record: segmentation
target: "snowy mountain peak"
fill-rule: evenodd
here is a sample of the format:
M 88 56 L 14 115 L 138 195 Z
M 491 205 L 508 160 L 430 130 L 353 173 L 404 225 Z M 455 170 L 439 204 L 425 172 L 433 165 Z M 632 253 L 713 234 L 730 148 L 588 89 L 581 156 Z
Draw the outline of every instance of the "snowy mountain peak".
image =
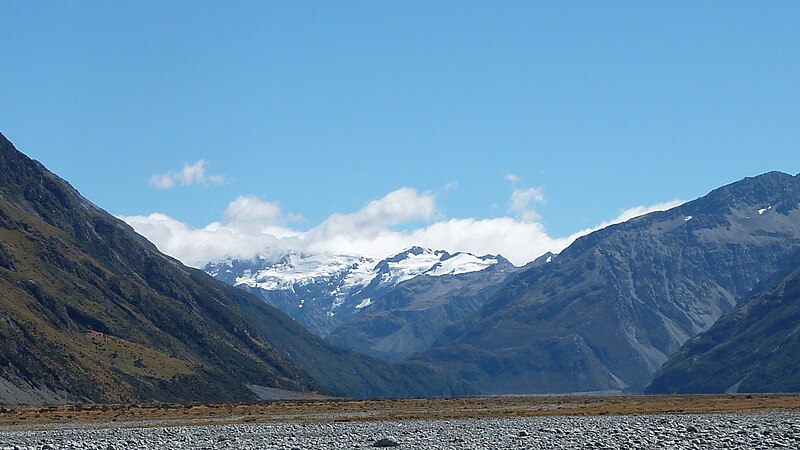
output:
M 206 271 L 213 276 L 220 278 L 220 271 L 236 274 L 235 279 L 228 281 L 235 285 L 245 285 L 269 291 L 278 290 L 291 290 L 296 287 L 312 283 L 324 282 L 337 285 L 334 290 L 340 291 L 369 282 L 371 273 L 377 261 L 371 258 L 354 255 L 306 255 L 291 253 L 275 262 L 270 262 L 269 259 L 259 258 L 251 262 L 236 260 L 227 260 L 217 263 L 208 264 Z
M 245 288 L 260 295 L 280 308 L 302 322 L 300 316 L 314 315 L 314 319 L 303 324 L 320 335 L 341 321 L 367 308 L 392 288 L 405 281 L 424 275 L 433 277 L 458 275 L 481 271 L 499 264 L 503 267 L 514 267 L 501 256 L 480 256 L 460 252 L 451 254 L 446 251 L 414 246 L 382 260 L 358 255 L 309 255 L 290 253 L 278 258 L 259 257 L 252 261 L 231 259 L 209 264 L 204 268 L 207 273 L 230 284 Z
M 419 247 L 412 247 L 382 261 L 376 265 L 376 271 L 380 277 L 381 283 L 393 286 L 420 275 L 436 276 L 451 275 L 480 271 L 498 263 L 498 258 L 489 256 L 479 257 L 471 254 L 458 252 L 452 255 L 445 251 Z

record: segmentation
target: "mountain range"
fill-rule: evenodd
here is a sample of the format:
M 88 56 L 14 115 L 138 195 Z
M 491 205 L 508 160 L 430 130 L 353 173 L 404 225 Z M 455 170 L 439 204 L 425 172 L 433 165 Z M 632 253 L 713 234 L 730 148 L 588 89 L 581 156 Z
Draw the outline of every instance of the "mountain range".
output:
M 667 211 L 651 213 L 598 231 L 581 238 L 558 255 L 546 255 L 521 269 L 512 266 L 498 256 L 468 258 L 499 263 L 443 275 L 430 272 L 437 255 L 450 259 L 448 252 L 414 248 L 379 263 L 354 256 L 343 264 L 322 264 L 315 258 L 316 270 L 296 272 L 304 264 L 281 261 L 233 271 L 243 263 L 226 261 L 206 268 L 222 280 L 218 268 L 227 266 L 227 281 L 260 292 L 263 298 L 336 343 L 390 361 L 405 360 L 432 364 L 484 393 L 513 394 L 583 392 L 641 392 L 668 359 L 691 338 L 709 329 L 719 318 L 747 302 L 752 291 L 785 269 L 800 248 L 799 178 L 775 171 L 718 188 L 705 196 Z M 391 262 L 402 268 L 413 257 L 430 262 L 396 276 L 389 270 Z M 318 269 L 333 266 L 346 268 L 340 271 Z M 380 284 L 388 279 L 400 282 Z
M 477 313 L 449 328 L 430 350 L 414 355 L 411 359 L 432 363 L 467 381 L 483 392 L 502 394 L 604 391 L 641 391 L 664 363 L 690 338 L 710 328 L 719 317 L 745 302 L 752 289 L 784 268 L 800 248 L 800 183 L 796 176 L 773 172 L 724 186 L 700 198 L 664 212 L 651 213 L 582 237 L 548 263 L 515 274 Z
M 247 401 L 318 394 L 353 397 L 440 396 L 585 392 L 634 392 L 667 393 L 798 391 L 800 383 L 797 361 L 800 349 L 800 177 L 773 171 L 723 186 L 702 197 L 666 211 L 647 214 L 584 236 L 557 255 L 547 254 L 520 268 L 501 257 L 415 247 L 382 259 L 356 255 L 286 254 L 279 258 L 226 259 L 195 270 L 166 255 L 124 223 L 93 204 L 63 180 L 21 153 L 0 133 L 0 403 Z
M 460 395 L 475 392 L 459 382 L 422 363 L 386 364 L 333 345 L 312 334 L 279 311 L 247 292 L 228 286 L 159 252 L 153 245 L 122 222 L 88 201 L 67 183 L 18 151 L 0 134 L 0 403 L 23 403 L 169 401 L 248 401 L 285 392 L 313 392 L 354 397 Z
M 286 313 L 309 330 L 338 344 L 390 361 L 400 360 L 419 350 L 427 348 L 445 328 L 475 311 L 487 295 L 481 291 L 497 286 L 519 269 L 500 255 L 478 256 L 463 252 L 450 254 L 446 251 L 419 247 L 413 247 L 381 260 L 355 255 L 302 255 L 291 253 L 276 259 L 258 257 L 253 260 L 228 259 L 206 265 L 204 270 L 216 278 L 260 296 L 267 302 Z
M 397 284 L 344 324 L 336 328 L 328 337 L 331 341 L 357 351 L 389 361 L 403 360 L 415 353 L 430 348 L 446 329 L 475 313 L 496 291 L 508 277 L 521 270 L 499 256 L 493 256 L 489 261 L 499 261 L 480 270 L 470 271 L 465 270 L 446 273 L 427 272 Z

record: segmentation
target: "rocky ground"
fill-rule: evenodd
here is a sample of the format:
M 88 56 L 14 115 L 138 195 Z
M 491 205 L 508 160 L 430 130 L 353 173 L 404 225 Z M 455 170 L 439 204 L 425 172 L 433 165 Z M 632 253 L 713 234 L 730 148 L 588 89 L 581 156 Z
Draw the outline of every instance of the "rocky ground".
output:
M 705 448 L 744 448 L 749 449 L 800 448 L 800 413 L 761 412 L 745 414 L 663 414 L 589 417 L 561 416 L 491 419 L 463 419 L 314 423 L 265 423 L 259 424 L 137 428 L 103 428 L 99 425 L 74 429 L 61 425 L 48 430 L 0 432 L 0 450 L 43 449 L 335 449 L 370 448 L 377 445 L 405 449 L 490 449 L 589 448 L 593 449 L 664 448 L 686 449 Z

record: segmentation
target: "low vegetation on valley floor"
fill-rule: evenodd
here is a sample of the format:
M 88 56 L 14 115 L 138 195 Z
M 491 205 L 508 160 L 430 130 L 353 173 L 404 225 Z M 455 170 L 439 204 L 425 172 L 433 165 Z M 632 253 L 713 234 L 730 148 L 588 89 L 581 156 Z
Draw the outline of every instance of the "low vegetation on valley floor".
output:
M 252 423 L 265 422 L 338 422 L 361 421 L 456 419 L 465 418 L 507 418 L 561 415 L 576 416 L 662 414 L 731 413 L 766 411 L 800 411 L 800 395 L 765 395 L 615 396 L 535 396 L 370 400 L 348 400 L 330 399 L 295 401 L 280 401 L 252 404 L 140 404 L 120 405 L 86 404 L 43 407 L 35 406 L 1 407 L 0 412 L 0 430 L 60 427 L 64 424 L 94 427 L 126 427 Z

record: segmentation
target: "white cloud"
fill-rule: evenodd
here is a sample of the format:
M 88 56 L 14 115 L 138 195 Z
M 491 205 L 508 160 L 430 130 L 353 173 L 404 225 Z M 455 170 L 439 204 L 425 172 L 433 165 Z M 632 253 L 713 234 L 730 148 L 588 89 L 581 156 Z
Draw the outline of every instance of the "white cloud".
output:
M 197 267 L 202 267 L 206 262 L 232 256 L 246 258 L 252 258 L 261 253 L 273 251 L 280 252 L 289 248 L 283 240 L 273 235 L 261 233 L 244 233 L 215 223 L 201 229 L 194 229 L 164 214 L 155 213 L 148 216 L 141 216 L 121 217 L 139 233 L 151 240 L 162 251 L 180 260 L 186 264 Z
M 155 175 L 150 178 L 149 181 L 150 186 L 154 187 L 161 190 L 169 189 L 174 187 L 175 182 L 170 174 L 163 174 L 161 175 Z
M 149 180 L 149 184 L 153 187 L 162 190 L 173 188 L 177 185 L 184 186 L 189 186 L 194 184 L 209 185 L 207 184 L 220 185 L 224 183 L 224 177 L 220 175 L 213 175 L 207 176 L 205 167 L 207 162 L 202 159 L 192 164 L 185 164 L 183 168 L 179 171 L 168 172 L 163 174 L 153 175 Z
M 568 238 L 570 243 L 580 237 L 614 224 L 625 222 L 636 217 L 658 211 L 664 211 L 685 203 L 683 200 L 676 199 L 664 202 L 648 206 L 638 206 L 626 209 L 620 212 L 618 216 L 611 220 L 603 222 L 593 227 L 587 228 L 574 233 Z
M 650 206 L 638 206 L 624 210 L 610 223 L 619 223 L 627 221 L 633 218 L 654 212 L 667 210 L 685 203 L 685 201 L 677 199 L 674 199 L 669 201 L 655 204 Z
M 454 180 L 451 180 L 445 184 L 444 189 L 446 191 L 452 191 L 458 189 L 458 182 Z
M 479 254 L 501 254 L 519 266 L 548 251 L 559 252 L 579 237 L 606 226 L 652 211 L 667 209 L 682 202 L 672 201 L 646 207 L 640 206 L 622 211 L 615 219 L 561 238 L 550 237 L 539 220 L 528 220 L 524 217 L 501 217 L 485 219 L 463 218 L 437 220 L 436 202 L 432 194 L 402 187 L 350 214 L 333 214 L 321 224 L 307 231 L 300 231 L 288 226 L 297 216 L 283 213 L 279 205 L 250 196 L 238 197 L 228 206 L 221 222 L 215 222 L 197 230 L 162 214 L 121 217 L 138 231 L 152 241 L 163 251 L 192 266 L 201 267 L 206 263 L 228 257 L 251 258 L 259 254 L 277 256 L 289 251 L 312 253 L 353 253 L 382 258 L 414 245 Z M 527 207 L 532 202 L 544 202 L 541 189 L 531 188 L 518 192 L 516 204 L 512 193 L 512 204 L 520 207 L 515 212 L 531 212 Z
M 411 246 L 416 245 L 452 251 L 465 251 L 481 255 L 486 254 L 501 254 L 516 264 L 523 264 L 548 251 L 560 251 L 563 243 L 549 237 L 540 223 L 525 223 L 509 217 L 503 217 L 482 220 L 472 218 L 438 221 L 416 229 L 401 231 L 384 230 L 372 236 L 333 236 L 328 239 L 318 240 L 307 234 L 307 251 L 317 253 L 350 253 L 363 254 L 381 258 L 391 255 Z
M 301 216 L 294 214 L 284 215 L 279 204 L 275 202 L 270 202 L 262 200 L 254 196 L 240 196 L 230 203 L 223 215 L 224 222 L 229 226 L 233 226 L 248 229 L 259 229 L 267 226 L 284 225 L 289 222 L 293 222 L 301 220 Z
M 221 222 L 213 222 L 202 228 L 195 229 L 164 214 L 156 213 L 146 216 L 126 216 L 120 218 L 130 225 L 139 233 L 151 240 L 160 250 L 192 266 L 201 267 L 207 263 L 227 257 L 252 258 L 260 254 L 271 254 L 280 255 L 291 250 L 302 250 L 300 240 L 304 233 L 288 228 L 287 224 L 298 220 L 299 216 L 295 214 L 284 214 L 277 203 L 264 201 L 254 196 L 241 196 L 232 201 L 226 209 Z
M 328 219 L 308 233 L 310 241 L 318 242 L 338 238 L 345 238 L 354 239 L 366 237 L 375 237 L 397 225 L 423 220 L 430 220 L 436 212 L 434 197 L 429 193 L 420 194 L 416 190 L 408 188 L 402 188 L 388 194 L 383 198 L 370 202 L 367 206 L 355 213 L 349 214 L 333 214 Z
M 542 189 L 537 187 L 523 188 L 516 187 L 520 180 L 519 176 L 512 174 L 506 174 L 505 179 L 511 183 L 513 188 L 507 211 L 515 216 L 524 222 L 531 223 L 539 222 L 541 217 L 536 210 L 532 207 L 532 203 L 545 204 L 546 200 Z
M 514 189 L 510 201 L 508 211 L 517 215 L 522 220 L 526 222 L 538 222 L 541 218 L 538 213 L 531 207 L 531 203 L 545 203 L 545 198 L 541 188 L 528 188 L 526 189 Z

